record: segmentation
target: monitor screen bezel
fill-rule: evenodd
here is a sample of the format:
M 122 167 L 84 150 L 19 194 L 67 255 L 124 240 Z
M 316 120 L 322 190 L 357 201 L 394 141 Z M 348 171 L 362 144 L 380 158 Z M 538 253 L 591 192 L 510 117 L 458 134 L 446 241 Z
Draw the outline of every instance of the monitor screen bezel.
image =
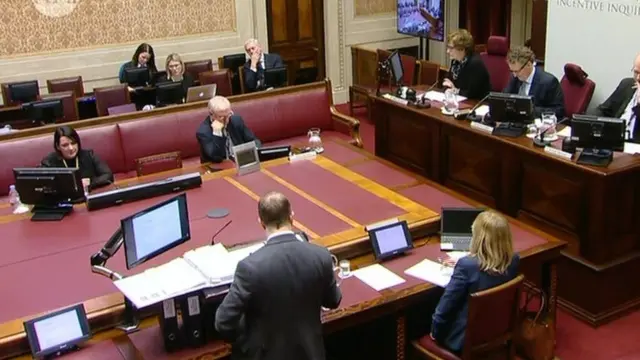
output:
M 152 75 L 150 69 L 146 67 L 133 67 L 129 68 L 124 68 L 124 75 L 125 83 L 130 86 L 134 87 L 147 86 L 152 80 Z M 134 77 L 135 80 L 142 80 L 140 79 L 146 80 L 143 85 L 136 83 L 130 83 L 129 80 L 131 80 L 130 77 Z M 147 75 L 143 76 L 141 74 L 145 74 L 145 70 Z
M 121 220 L 121 226 L 123 241 L 125 252 L 125 260 L 128 271 L 129 270 L 173 248 L 182 244 L 190 239 L 191 235 L 187 201 L 186 192 L 179 195 L 147 208 Z M 140 258 L 131 259 L 133 253 L 129 253 L 131 249 L 136 250 L 135 237 L 128 231 L 133 231 L 133 219 L 146 214 L 175 201 L 179 202 L 179 208 L 184 210 L 180 213 L 181 217 L 180 221 L 182 229 L 186 228 L 186 232 L 181 238 L 150 253 Z
M 156 84 L 156 103 L 158 106 L 167 105 L 171 105 L 180 104 L 184 103 L 185 98 L 185 94 L 184 89 L 182 82 L 176 81 L 171 81 L 167 82 L 163 82 Z M 179 94 L 180 96 L 179 98 L 172 96 L 165 96 L 165 99 L 161 99 L 166 101 L 166 98 L 171 98 L 171 100 L 177 100 L 177 102 L 160 102 L 162 95 L 175 95 Z
M 373 228 L 368 230 L 368 234 L 370 239 L 374 254 L 377 260 L 382 260 L 399 255 L 400 255 L 413 248 L 413 239 L 408 226 L 407 222 L 403 220 L 403 221 L 396 222 L 378 227 Z M 377 237 L 377 232 L 398 226 L 402 227 L 405 237 L 405 241 L 406 243 L 404 247 L 385 253 L 381 253 Z
M 78 168 L 35 167 L 20 167 L 13 169 L 14 179 L 14 183 L 23 203 L 29 205 L 33 205 L 54 206 L 63 203 L 74 203 L 85 199 L 84 187 L 82 183 L 82 174 Z M 59 175 L 72 176 L 74 180 L 74 184 L 68 186 L 75 188 L 73 193 L 65 193 L 65 195 L 72 195 L 69 197 L 61 197 L 57 194 L 54 196 L 48 196 L 42 193 L 37 193 L 30 188 L 25 192 L 18 178 L 21 176 L 32 176 L 37 179 L 39 177 L 55 177 Z M 36 200 L 45 200 L 48 199 L 51 201 L 33 201 Z
M 477 213 L 476 217 L 486 210 L 485 208 L 462 207 L 461 207 L 442 207 L 440 212 L 441 216 L 440 227 L 440 235 L 444 235 L 444 217 L 445 211 L 467 211 L 472 212 L 470 211 L 477 212 Z
M 270 68 L 264 70 L 264 78 L 265 86 L 268 87 L 278 88 L 283 87 L 288 85 L 288 71 L 286 66 L 282 66 L 284 67 Z M 274 78 L 281 83 L 273 85 L 269 80 L 273 80 Z
M 38 121 L 44 124 L 52 124 L 58 122 L 56 121 L 64 119 L 64 104 L 63 99 L 59 98 L 47 98 L 45 99 L 37 100 L 24 105 L 23 106 L 26 110 L 30 119 L 34 121 Z M 52 119 L 47 119 L 47 121 L 43 121 L 42 118 L 37 118 L 33 115 L 40 115 L 44 114 L 44 109 L 51 109 L 54 108 L 53 112 L 55 117 Z
M 576 147 L 580 148 L 604 150 L 617 151 L 623 151 L 626 136 L 626 120 L 620 118 L 602 117 L 590 115 L 583 115 L 575 114 L 572 118 L 572 128 L 571 141 L 575 143 Z M 614 144 L 607 142 L 596 140 L 593 137 L 593 125 L 600 123 L 604 127 L 610 124 L 608 127 L 616 126 L 620 126 L 622 131 L 620 138 L 616 139 L 618 142 Z M 576 134 L 581 132 L 583 127 L 587 127 L 589 124 L 589 139 L 581 140 L 579 136 L 576 138 Z M 594 147 L 590 145 L 602 143 L 603 147 Z
M 27 81 L 11 83 L 7 84 L 7 91 L 10 95 L 12 100 L 19 100 L 15 102 L 23 104 L 29 103 L 35 101 L 37 101 L 39 93 L 39 86 L 37 80 L 33 80 L 31 81 Z M 16 88 L 27 88 L 30 90 L 34 90 L 32 96 L 28 101 L 24 101 L 16 99 L 14 92 Z
M 489 107 L 489 113 L 493 122 L 497 122 L 517 124 L 529 124 L 534 122 L 534 100 L 533 96 L 498 92 L 490 92 L 487 100 Z M 526 115 L 520 114 L 512 119 L 506 119 L 508 117 L 507 106 L 509 102 L 517 103 L 518 102 L 527 102 L 528 107 Z M 504 119 L 496 119 L 495 112 L 492 112 L 493 104 L 498 101 L 503 103 L 504 114 L 502 114 L 506 120 L 515 120 L 513 121 L 503 121 Z
M 38 358 L 56 353 L 77 345 L 87 340 L 91 337 L 91 330 L 89 326 L 87 317 L 84 305 L 82 303 L 64 308 L 30 320 L 24 322 L 23 324 L 30 348 L 35 359 Z M 63 344 L 59 344 L 58 346 L 46 349 L 41 349 L 39 342 L 38 335 L 35 328 L 35 324 L 40 321 L 66 313 L 71 312 L 72 311 L 76 312 L 83 335 L 78 338 L 70 340 Z
M 393 79 L 395 81 L 396 85 L 398 85 L 402 84 L 402 82 L 404 75 L 404 67 L 402 61 L 402 57 L 398 50 L 395 50 L 389 55 L 387 59 L 389 68 L 390 68 Z M 399 63 L 401 74 L 402 75 L 398 76 L 393 65 L 393 61 L 392 59 L 394 58 L 397 57 Z
M 257 149 L 258 154 L 258 158 L 260 162 L 268 161 L 286 157 L 290 156 L 292 148 L 292 146 L 290 145 L 279 145 L 281 146 L 276 146 L 262 147 Z M 286 152 L 286 156 L 279 156 L 267 159 L 266 160 L 261 158 L 263 153 L 265 153 L 266 152 L 274 152 L 279 154 L 282 153 L 284 154 Z M 264 156 L 265 158 L 268 156 Z

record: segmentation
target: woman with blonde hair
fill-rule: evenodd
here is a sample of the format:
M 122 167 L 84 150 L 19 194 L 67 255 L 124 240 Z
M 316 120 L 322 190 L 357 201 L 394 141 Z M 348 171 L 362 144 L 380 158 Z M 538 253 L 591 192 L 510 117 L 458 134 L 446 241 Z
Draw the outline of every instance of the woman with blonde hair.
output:
M 461 353 L 464 341 L 468 312 L 468 299 L 470 294 L 498 286 L 511 280 L 518 275 L 519 255 L 513 252 L 512 237 L 508 221 L 501 215 L 494 211 L 489 210 L 479 214 L 472 225 L 472 237 L 469 255 L 459 259 L 455 264 L 452 276 L 437 306 L 432 319 L 431 336 L 437 343 L 456 353 Z
M 194 80 L 190 74 L 185 72 L 184 62 L 178 53 L 173 53 L 167 56 L 165 64 L 166 76 L 164 76 L 157 81 L 156 85 L 159 85 L 163 83 L 174 82 L 181 82 L 183 91 L 183 99 L 186 97 L 187 91 L 189 87 L 193 86 Z M 164 105 L 162 104 L 158 104 L 159 106 Z

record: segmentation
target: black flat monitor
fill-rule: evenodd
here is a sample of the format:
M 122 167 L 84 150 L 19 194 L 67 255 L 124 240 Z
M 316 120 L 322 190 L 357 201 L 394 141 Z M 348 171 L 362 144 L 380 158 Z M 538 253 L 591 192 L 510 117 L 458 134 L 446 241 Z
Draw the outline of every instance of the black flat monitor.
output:
M 400 53 L 396 50 L 389 56 L 388 60 L 394 81 L 397 86 L 402 86 L 402 81 L 404 73 L 403 66 Z
M 376 259 L 382 260 L 400 255 L 413 248 L 413 241 L 406 221 L 400 221 L 367 230 L 368 232 Z
M 15 186 L 22 203 L 34 206 L 32 210 L 33 214 L 31 221 L 58 221 L 73 210 L 73 203 L 82 202 L 85 198 L 84 189 L 80 171 L 76 168 L 44 168 L 14 168 Z
M 16 102 L 21 103 L 27 103 L 32 102 L 37 100 L 39 93 L 39 88 L 37 80 L 30 81 L 15 83 L 11 83 L 7 85 L 9 94 L 11 98 Z
M 157 84 L 156 89 L 156 105 L 160 107 L 173 104 L 182 104 L 184 101 L 184 89 L 181 81 L 171 81 Z
M 131 269 L 189 240 L 191 236 L 190 229 L 186 193 L 177 196 L 148 208 L 121 220 L 121 224 L 127 269 Z
M 533 123 L 533 102 L 531 96 L 496 92 L 491 92 L 488 98 L 491 121 L 497 124 L 494 129 L 493 134 L 498 136 L 515 137 L 519 137 L 525 132 L 526 124 Z
M 151 82 L 152 85 L 155 85 L 162 82 L 167 80 L 168 79 L 167 74 L 167 72 L 163 70 L 164 71 L 159 71 L 153 74 Z
M 578 148 L 583 148 L 577 159 L 577 163 L 586 165 L 601 166 L 607 166 L 613 159 L 613 151 L 624 151 L 626 125 L 623 119 L 574 114 L 572 118 L 571 129 L 571 141 Z
M 247 62 L 247 56 L 243 53 L 234 54 L 228 55 L 223 56 L 223 66 L 231 71 L 232 75 L 232 90 L 233 94 L 240 94 L 241 90 L 238 69 L 242 66 Z
M 133 68 L 125 68 L 124 73 L 125 77 L 125 81 L 127 85 L 133 88 L 140 87 L 144 87 L 148 85 L 151 81 L 150 76 L 150 70 L 146 67 L 137 67 Z
M 278 146 L 262 147 L 257 149 L 258 155 L 260 162 L 263 162 L 280 158 L 284 158 L 289 156 L 291 152 L 291 145 L 285 145 L 283 146 Z
M 23 109 L 27 112 L 28 117 L 35 123 L 40 125 L 44 125 L 56 123 L 57 120 L 63 119 L 64 115 L 62 99 L 48 99 L 36 101 L 23 105 Z
M 267 88 L 278 88 L 287 86 L 288 82 L 287 77 L 287 67 L 277 67 L 279 68 L 264 69 L 264 86 Z
M 46 358 L 53 355 L 60 354 L 77 349 L 77 346 L 90 338 L 91 334 L 85 309 L 83 304 L 77 304 L 27 321 L 23 323 L 25 331 L 33 357 L 37 359 Z

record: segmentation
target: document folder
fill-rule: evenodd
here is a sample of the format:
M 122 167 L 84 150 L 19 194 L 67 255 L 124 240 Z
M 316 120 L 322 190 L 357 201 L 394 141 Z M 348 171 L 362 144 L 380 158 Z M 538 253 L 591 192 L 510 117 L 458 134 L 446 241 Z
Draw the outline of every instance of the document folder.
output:
M 162 302 L 162 310 L 159 319 L 160 327 L 164 342 L 165 350 L 168 352 L 172 352 L 180 349 L 183 345 L 183 339 L 179 329 L 178 312 L 177 312 L 175 299 L 171 298 L 172 299 L 167 299 Z
M 200 292 L 199 291 L 181 297 L 180 303 L 183 325 L 183 332 L 187 345 L 193 347 L 198 347 L 205 344 L 205 340 L 204 321 L 205 321 Z

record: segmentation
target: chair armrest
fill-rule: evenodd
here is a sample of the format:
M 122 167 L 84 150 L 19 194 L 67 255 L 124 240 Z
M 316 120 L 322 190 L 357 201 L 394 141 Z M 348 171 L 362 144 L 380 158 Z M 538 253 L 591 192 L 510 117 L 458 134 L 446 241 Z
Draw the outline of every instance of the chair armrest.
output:
M 360 133 L 360 121 L 355 118 L 341 113 L 332 105 L 330 108 L 332 119 L 337 128 L 346 126 L 352 139 L 348 142 L 351 144 L 361 148 L 363 147 L 363 144 Z

